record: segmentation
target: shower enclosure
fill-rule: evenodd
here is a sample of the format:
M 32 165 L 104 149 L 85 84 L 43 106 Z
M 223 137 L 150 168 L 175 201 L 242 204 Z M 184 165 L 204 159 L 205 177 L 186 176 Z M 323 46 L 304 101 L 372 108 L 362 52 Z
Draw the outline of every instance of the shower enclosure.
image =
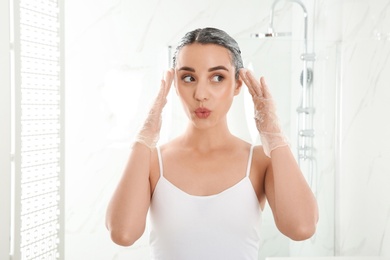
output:
M 338 47 L 325 41 L 316 41 L 313 36 L 313 27 L 309 24 L 314 15 L 310 15 L 310 10 L 315 10 L 313 6 L 306 7 L 301 1 L 276 0 L 270 7 L 268 28 L 253 32 L 250 36 L 237 39 L 243 52 L 244 66 L 254 71 L 256 76 L 264 76 L 275 100 L 282 127 L 290 141 L 290 145 L 308 182 L 317 198 L 320 209 L 321 219 L 318 225 L 316 234 L 309 240 L 297 243 L 289 240 L 279 233 L 274 223 L 271 210 L 265 207 L 263 223 L 264 236 L 261 257 L 272 256 L 301 256 L 334 255 L 335 232 L 334 207 L 335 189 L 334 185 L 335 163 L 335 126 L 336 118 L 335 97 L 339 91 L 337 81 Z M 260 142 L 253 120 L 253 105 L 249 93 L 245 91 L 241 102 L 245 108 L 247 132 L 241 131 L 242 135 L 248 134 L 248 140 L 255 142 Z M 318 51 L 314 52 L 314 47 L 318 46 Z
M 275 10 L 279 3 L 284 2 L 290 2 L 298 5 L 302 9 L 303 25 L 303 36 L 300 59 L 302 60 L 302 71 L 299 79 L 301 86 L 300 101 L 296 108 L 297 116 L 297 152 L 296 156 L 299 164 L 305 170 L 309 184 L 314 190 L 315 186 L 315 174 L 316 166 L 315 149 L 313 145 L 313 140 L 315 133 L 313 126 L 313 119 L 315 111 L 315 107 L 313 103 L 313 89 L 312 85 L 313 75 L 313 63 L 315 60 L 316 56 L 314 52 L 309 52 L 308 40 L 308 12 L 306 7 L 301 0 L 275 0 L 270 9 L 270 18 L 268 30 L 266 33 L 256 33 L 251 36 L 258 38 L 279 37 L 292 37 L 292 32 L 280 32 L 275 28 L 274 23 Z

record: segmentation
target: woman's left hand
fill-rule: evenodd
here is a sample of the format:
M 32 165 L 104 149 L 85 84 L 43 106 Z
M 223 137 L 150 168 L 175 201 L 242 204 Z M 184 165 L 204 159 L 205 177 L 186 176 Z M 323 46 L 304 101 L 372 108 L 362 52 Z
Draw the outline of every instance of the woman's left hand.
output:
M 287 139 L 282 132 L 276 112 L 276 108 L 275 103 L 272 97 L 263 77 L 262 76 L 258 82 L 250 71 L 245 69 L 240 69 L 240 75 L 248 89 L 252 97 L 254 103 L 255 115 L 255 119 L 257 128 L 260 134 L 261 139 L 266 155 L 270 157 L 271 151 L 279 147 L 288 145 Z

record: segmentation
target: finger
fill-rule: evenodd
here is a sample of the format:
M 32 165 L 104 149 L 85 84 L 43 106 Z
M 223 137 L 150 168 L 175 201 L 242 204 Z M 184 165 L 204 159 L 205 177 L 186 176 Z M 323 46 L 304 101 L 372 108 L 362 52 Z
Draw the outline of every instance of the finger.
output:
M 160 89 L 158 94 L 156 98 L 156 101 L 163 101 L 167 96 L 169 92 L 172 82 L 173 78 L 173 74 L 172 70 L 169 70 L 164 73 L 163 79 L 161 79 Z
M 250 86 L 252 90 L 255 94 L 257 96 L 262 96 L 261 85 L 259 81 L 255 78 L 252 72 L 248 70 L 246 73 L 246 76 L 248 80 Z
M 260 80 L 261 87 L 262 89 L 263 97 L 267 99 L 271 99 L 272 97 L 271 93 L 265 81 L 264 77 L 261 77 Z
M 255 94 L 251 86 L 250 87 L 250 83 L 246 75 L 247 69 L 240 69 L 239 72 L 239 74 L 241 78 L 244 82 L 247 87 L 249 92 L 252 96 L 255 95 Z
M 252 96 L 256 95 L 256 93 L 253 89 L 250 82 L 247 77 L 246 75 L 247 71 L 246 69 L 240 69 L 239 72 L 239 74 L 241 78 L 244 82 L 247 87 L 249 92 Z
M 167 97 L 169 93 L 172 83 L 174 75 L 174 70 L 172 69 L 170 69 L 166 71 L 164 77 L 164 87 L 165 89 L 164 96 Z
M 157 102 L 163 100 L 165 97 L 166 88 L 165 85 L 166 85 L 164 79 L 161 79 L 160 88 L 157 96 L 156 97 L 155 101 Z

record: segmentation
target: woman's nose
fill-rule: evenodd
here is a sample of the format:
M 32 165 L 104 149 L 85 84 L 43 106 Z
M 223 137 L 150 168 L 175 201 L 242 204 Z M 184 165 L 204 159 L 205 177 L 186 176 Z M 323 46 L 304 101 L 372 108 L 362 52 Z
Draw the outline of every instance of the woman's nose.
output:
M 209 97 L 209 93 L 207 88 L 207 84 L 198 84 L 195 89 L 194 96 L 194 98 L 198 101 L 203 101 L 208 99 Z

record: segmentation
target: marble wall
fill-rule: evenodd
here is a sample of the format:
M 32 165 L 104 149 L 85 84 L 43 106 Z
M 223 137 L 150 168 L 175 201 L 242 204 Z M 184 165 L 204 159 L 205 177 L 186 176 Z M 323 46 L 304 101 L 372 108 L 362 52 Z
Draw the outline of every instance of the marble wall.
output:
M 133 247 L 125 248 L 113 245 L 104 226 L 105 209 L 126 161 L 132 137 L 137 130 L 148 109 L 149 102 L 155 95 L 164 69 L 168 67 L 169 45 L 173 45 L 186 32 L 195 28 L 209 26 L 222 28 L 237 39 L 242 48 L 245 66 L 252 67 L 256 74 L 266 76 L 277 101 L 284 130 L 294 138 L 295 110 L 300 90 L 298 79 L 301 68 L 299 55 L 301 43 L 301 12 L 295 5 L 280 3 L 275 18 L 275 26 L 282 31 L 293 31 L 292 39 L 272 39 L 258 40 L 248 37 L 252 32 L 266 31 L 272 1 L 235 0 L 197 1 L 152 0 L 148 1 L 69 0 L 65 2 L 66 74 L 66 259 L 148 259 L 148 243 L 147 232 Z M 270 256 L 305 255 L 375 255 L 390 256 L 390 195 L 390 170 L 386 163 L 390 158 L 390 122 L 385 113 L 390 110 L 389 96 L 390 66 L 390 2 L 383 0 L 372 1 L 364 0 L 305 0 L 309 13 L 311 45 L 318 58 L 313 65 L 316 112 L 315 118 L 317 158 L 315 191 L 319 202 L 321 217 L 316 235 L 306 242 L 294 243 L 277 232 L 269 209 L 265 208 L 263 225 L 264 235 L 260 259 Z M 245 110 L 246 93 L 241 93 L 236 99 L 229 117 L 233 132 L 246 140 L 257 142 L 249 116 L 241 117 Z M 168 140 L 178 133 L 184 125 L 176 97 L 171 93 L 164 115 L 161 143 Z
M 339 188 L 338 217 L 339 225 L 338 230 L 337 253 L 344 255 L 371 255 L 390 256 L 390 138 L 390 117 L 387 115 L 390 109 L 390 1 L 342 1 L 342 42 L 340 48 L 341 55 L 340 76 L 340 152 L 338 174 Z

